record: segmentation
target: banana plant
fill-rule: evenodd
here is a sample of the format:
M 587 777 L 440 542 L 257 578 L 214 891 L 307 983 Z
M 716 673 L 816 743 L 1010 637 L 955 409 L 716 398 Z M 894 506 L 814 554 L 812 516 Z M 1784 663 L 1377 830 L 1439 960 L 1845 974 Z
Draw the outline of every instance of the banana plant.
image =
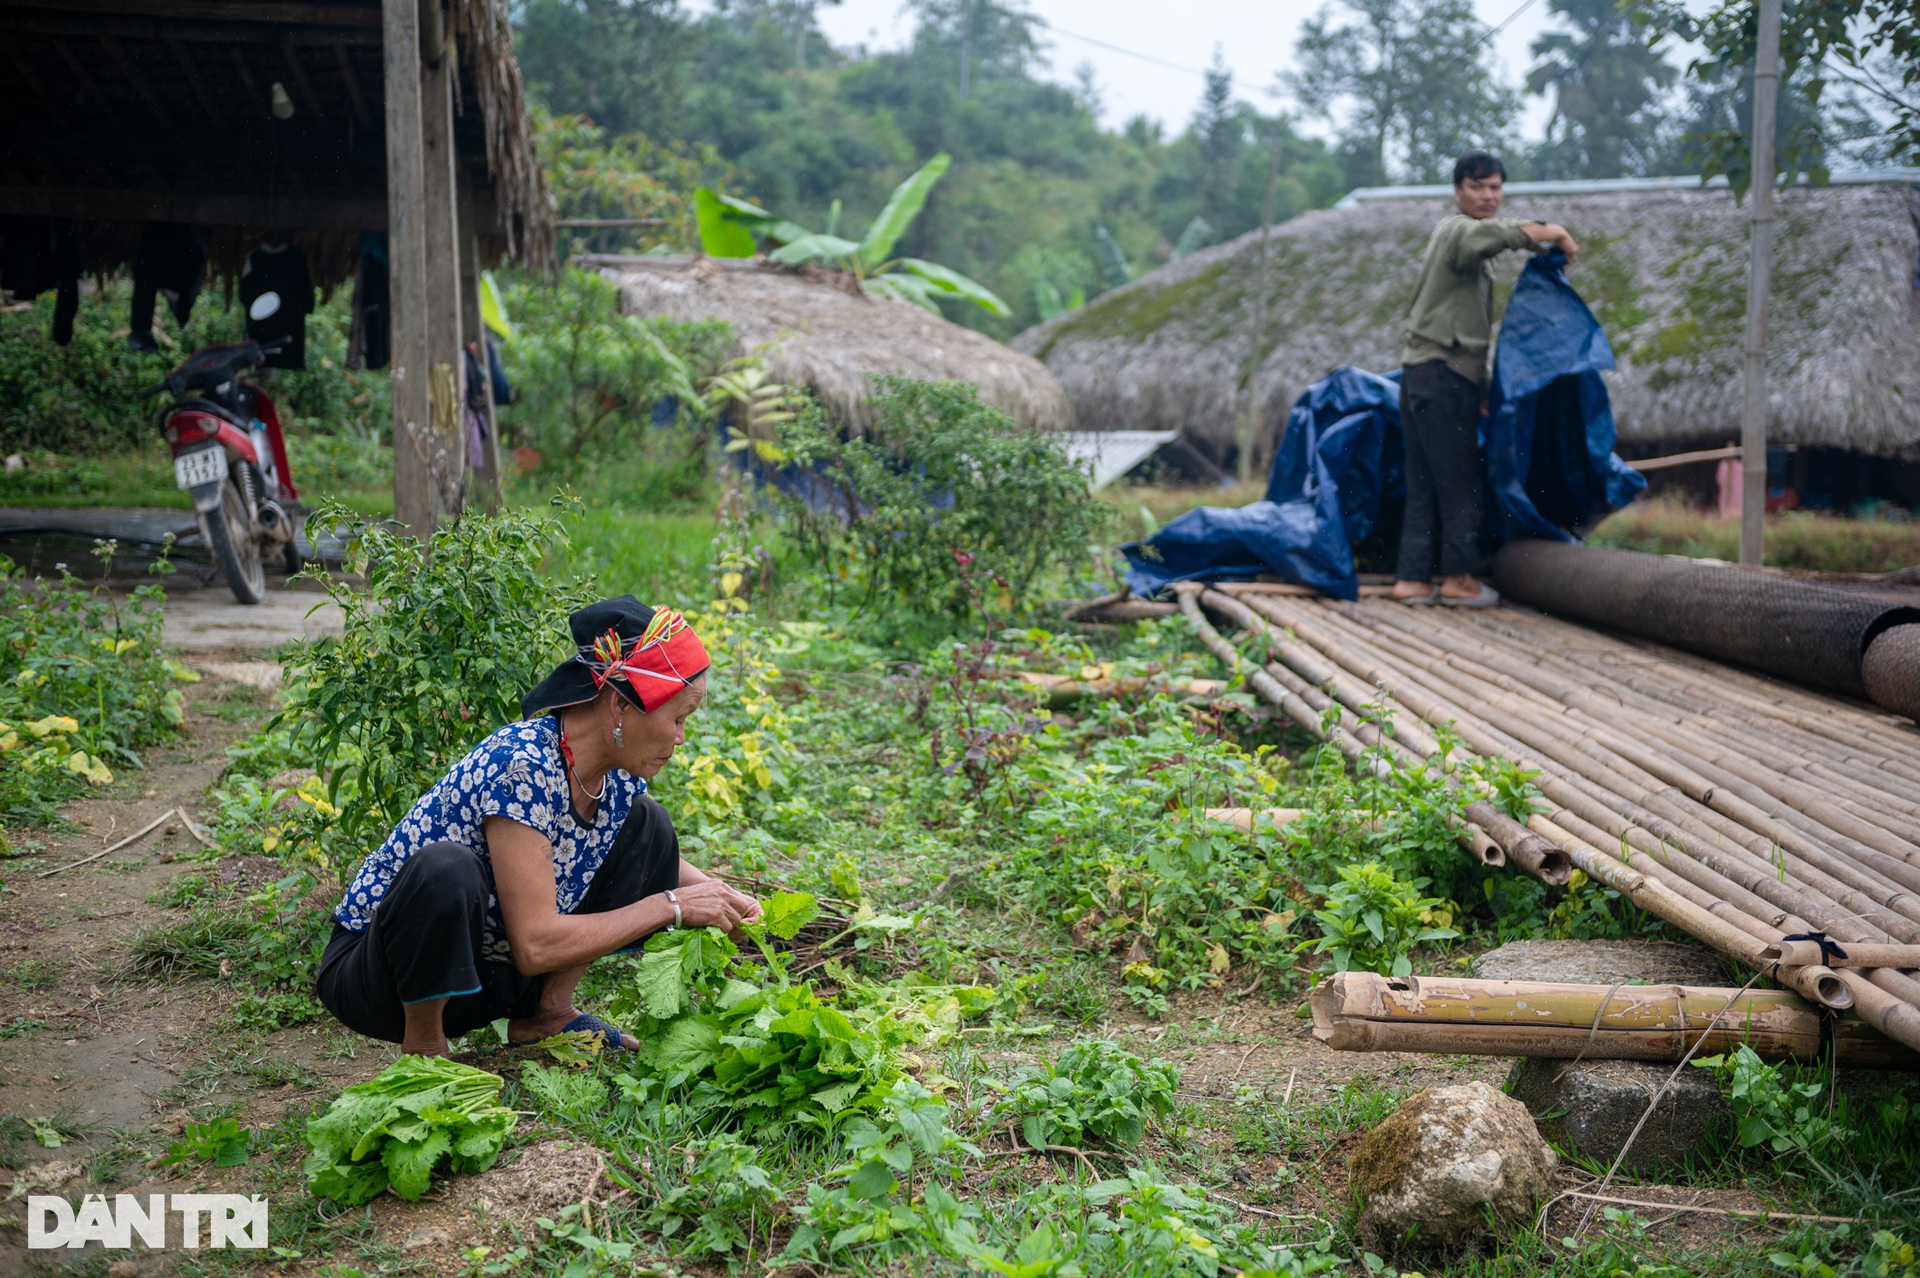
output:
M 731 360 L 706 382 L 710 404 L 714 398 L 730 401 L 740 406 L 746 426 L 730 425 L 726 451 L 730 453 L 751 449 L 764 461 L 776 464 L 785 461 L 785 454 L 776 441 L 778 427 L 796 417 L 794 409 L 804 401 L 801 393 L 789 386 L 771 380 L 763 358 L 755 353 Z
M 962 299 L 1000 317 L 1011 314 L 1004 302 L 982 284 L 946 266 L 923 259 L 891 256 L 894 246 L 923 209 L 931 189 L 950 167 L 951 156 L 940 152 L 898 186 L 858 242 L 834 234 L 812 232 L 748 202 L 700 188 L 696 193 L 696 211 L 703 247 L 710 256 L 751 256 L 756 234 L 779 245 L 768 259 L 787 266 L 818 264 L 839 268 L 853 275 L 868 294 L 908 301 L 938 314 L 938 298 Z

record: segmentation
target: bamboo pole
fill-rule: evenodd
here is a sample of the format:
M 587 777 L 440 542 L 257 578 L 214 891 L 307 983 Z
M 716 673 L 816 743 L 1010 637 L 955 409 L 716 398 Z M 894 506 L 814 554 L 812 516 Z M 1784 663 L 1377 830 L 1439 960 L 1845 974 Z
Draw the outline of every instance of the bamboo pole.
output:
M 1337 1050 L 1455 1051 L 1486 1055 L 1677 1061 L 1698 1041 L 1700 1052 L 1729 1051 L 1744 1043 L 1768 1059 L 1817 1060 L 1824 1048 L 1823 1010 L 1786 991 L 1719 989 L 1671 985 L 1619 986 L 1418 976 L 1390 978 L 1369 972 L 1344 972 L 1326 976 L 1309 997 L 1314 1037 Z M 1834 1022 L 1830 1030 L 1837 1058 L 1855 1068 L 1920 1068 L 1920 1054 L 1849 1017 Z
M 1781 941 L 1768 948 L 1772 957 L 1784 964 L 1824 963 L 1831 967 L 1920 969 L 1920 945 L 1852 943 L 1844 945 L 1844 956 L 1832 956 L 1813 941 Z
M 1549 843 L 1483 799 L 1475 798 L 1465 806 L 1464 819 L 1500 847 L 1506 859 L 1553 886 L 1565 886 L 1572 872 L 1566 857 Z M 1297 646 L 1279 638 L 1259 615 L 1242 603 L 1210 590 L 1198 593 L 1199 601 L 1262 634 L 1270 643 L 1294 653 L 1295 659 L 1323 678 L 1327 687 L 1338 687 L 1365 708 L 1370 699 L 1334 669 L 1306 654 Z M 1383 734 L 1375 724 L 1355 719 L 1349 710 L 1340 709 L 1341 725 L 1355 738 L 1368 745 L 1397 752 L 1409 765 L 1439 753 L 1438 740 L 1414 725 L 1399 723 L 1388 706 L 1383 713 L 1393 732 Z M 1307 685 L 1296 670 L 1270 664 L 1266 673 L 1320 713 L 1339 706 L 1327 691 Z
M 1682 851 L 1726 871 L 1789 912 L 1798 911 L 1811 915 L 1822 929 L 1839 938 L 1878 941 L 1870 923 L 1843 909 L 1836 913 L 1831 902 L 1810 894 L 1797 893 L 1776 878 L 1772 868 L 1753 862 L 1759 873 L 1743 873 L 1745 857 L 1723 855 L 1723 850 L 1701 845 L 1698 841 L 1618 802 L 1613 804 L 1679 847 L 1662 849 L 1673 869 L 1698 877 L 1697 868 Z M 1857 993 L 1874 1022 L 1885 1030 L 1897 1022 L 1905 1027 L 1905 1032 L 1920 1034 L 1920 1020 L 1909 1023 L 1915 1012 L 1911 1005 L 1920 1002 L 1920 982 L 1904 972 L 1889 967 L 1846 975 L 1845 983 Z M 1878 912 L 1878 919 L 1902 933 L 1910 927 L 1906 920 Z M 1639 842 L 1640 831 L 1625 826 L 1621 834 L 1644 850 L 1652 851 Z M 1563 787 L 1547 786 L 1550 799 L 1567 797 L 1552 792 Z M 1797 931 L 1808 930 L 1802 921 L 1787 924 Z M 1862 905 L 1855 898 L 1849 904 Z M 1904 1011 L 1897 1003 L 1908 1005 Z
M 1919 940 L 1910 911 L 1920 910 L 1920 900 L 1909 898 L 1883 905 L 1874 892 L 1893 885 L 1876 883 L 1869 872 L 1797 839 L 1789 849 L 1710 808 L 1688 809 L 1685 793 L 1676 787 L 1663 794 L 1641 785 L 1615 768 L 1596 777 L 1596 765 L 1606 761 L 1587 743 L 1567 740 L 1546 730 L 1532 710 L 1481 686 L 1453 662 L 1422 661 L 1415 655 L 1401 655 L 1453 690 L 1456 699 L 1477 717 L 1503 722 L 1515 737 L 1557 762 L 1577 784 L 1595 785 L 1596 795 L 1666 840 L 1678 835 L 1689 853 L 1708 862 L 1740 863 L 1745 873 L 1733 876 L 1764 895 L 1769 895 L 1754 883 L 1777 878 L 1781 867 L 1837 904 L 1904 940 Z M 1612 801 L 1617 798 L 1629 801 L 1640 810 L 1633 812 Z M 1889 904 L 1907 904 L 1898 914 L 1889 912 Z M 1594 761 L 1582 762 L 1582 752 Z M 1779 864 L 1772 859 L 1778 847 Z M 1811 851 L 1811 861 L 1800 853 Z
M 1065 675 L 1023 671 L 1017 675 L 1022 682 L 1045 690 L 1049 707 L 1063 706 L 1085 698 L 1110 698 L 1115 696 L 1160 693 L 1184 697 L 1217 697 L 1226 691 L 1226 681 L 1203 679 L 1181 679 L 1161 677 L 1135 677 L 1080 679 Z
M 1293 630 L 1293 669 L 1284 669 L 1296 700 L 1333 707 L 1332 697 L 1301 682 L 1298 671 L 1320 675 L 1323 686 L 1357 698 L 1353 678 L 1387 686 L 1407 712 L 1436 724 L 1452 721 L 1463 742 L 1477 751 L 1538 769 L 1522 739 L 1556 750 L 1564 778 L 1545 768 L 1542 789 L 1562 809 L 1553 815 L 1584 830 L 1590 840 L 1542 815 L 1528 823 L 1566 851 L 1583 872 L 1747 965 L 1769 969 L 1808 996 L 1833 1006 L 1851 1000 L 1872 1024 L 1909 1045 L 1920 1046 L 1920 982 L 1894 967 L 1831 969 L 1821 965 L 1782 964 L 1776 947 L 1789 932 L 1810 931 L 1809 920 L 1844 942 L 1882 944 L 1888 926 L 1906 932 L 1913 922 L 1885 910 L 1862 884 L 1849 885 L 1792 855 L 1775 854 L 1771 842 L 1710 805 L 1720 779 L 1661 761 L 1631 740 L 1625 753 L 1608 748 L 1622 743 L 1592 682 L 1584 706 L 1557 704 L 1529 679 L 1498 686 L 1503 670 L 1536 671 L 1538 655 L 1488 643 L 1477 654 L 1501 663 L 1499 668 L 1445 648 L 1388 622 L 1394 641 L 1378 633 L 1383 623 L 1351 607 L 1301 605 L 1284 595 L 1255 601 L 1263 622 L 1279 621 Z M 1802 832 L 1795 843 L 1857 880 L 1872 881 L 1851 859 Z M 1777 826 L 1757 804 L 1729 805 L 1739 817 Z M 1598 845 L 1615 840 L 1632 867 Z M 1390 704 L 1377 715 L 1397 730 Z M 1496 729 L 1502 723 L 1521 733 L 1521 740 Z M 1663 788 L 1654 791 L 1632 778 L 1635 774 Z M 1430 685 L 1449 689 L 1446 697 L 1431 696 Z M 1805 881 L 1788 883 L 1783 867 Z M 1653 762 L 1665 777 L 1640 766 Z M 1728 847 L 1735 839 L 1760 845 Z M 1394 748 L 1387 736 L 1375 748 Z
M 1250 808 L 1206 808 L 1207 817 L 1250 832 L 1257 821 L 1277 828 L 1292 823 L 1308 813 L 1307 809 L 1285 808 L 1254 809 Z M 1461 843 L 1480 861 L 1491 868 L 1501 868 L 1507 863 L 1504 852 L 1484 831 L 1468 822 L 1456 818 L 1451 823 Z M 1368 829 L 1376 831 L 1384 828 L 1383 815 L 1356 810 L 1347 814 L 1350 819 Z
M 1909 870 L 1920 866 L 1920 846 L 1860 819 L 1828 802 L 1826 795 L 1781 774 L 1776 761 L 1771 769 L 1757 766 L 1742 753 L 1714 750 L 1709 732 L 1687 726 L 1670 706 L 1635 692 L 1631 698 L 1648 717 L 1640 721 L 1645 730 L 1688 752 L 1680 761 L 1718 786 L 1730 786 L 1773 818 L 1796 823 L 1805 834 L 1831 842 L 1830 834 L 1864 843 L 1878 851 L 1908 861 Z M 1553 701 L 1576 709 L 1603 728 L 1629 694 L 1618 686 L 1601 693 L 1592 682 L 1606 677 L 1591 670 L 1577 670 L 1551 651 L 1539 653 L 1534 661 L 1514 660 L 1518 653 L 1486 641 L 1460 641 L 1459 648 L 1447 642 L 1449 636 L 1429 632 L 1422 637 L 1502 663 L 1499 669 Z M 1548 666 L 1566 671 L 1557 677 Z M 1908 887 L 1920 886 L 1920 878 L 1908 883 Z
M 1663 873 L 1682 870 L 1724 893 L 1743 890 L 1673 850 L 1649 833 L 1609 810 L 1602 802 L 1566 785 L 1535 760 L 1480 727 L 1475 718 L 1458 707 L 1433 700 L 1421 687 L 1378 665 L 1366 665 L 1367 657 L 1392 664 L 1392 658 L 1383 651 L 1374 651 L 1364 638 L 1350 638 L 1346 644 L 1329 643 L 1329 651 L 1352 663 L 1354 672 L 1392 682 L 1403 705 L 1435 722 L 1452 721 L 1465 742 L 1480 752 L 1496 756 L 1504 755 L 1523 768 L 1543 773 L 1543 789 L 1549 799 L 1567 804 L 1608 827 L 1595 843 L 1612 836 L 1670 864 L 1672 869 L 1662 868 Z M 1702 918 L 1736 930 L 1744 923 L 1748 932 L 1757 931 L 1762 941 L 1778 939 L 1780 930 L 1759 930 L 1758 925 L 1738 915 L 1722 901 L 1718 911 L 1690 901 L 1691 912 L 1676 912 L 1665 902 L 1634 897 L 1631 891 L 1627 894 L 1642 907 L 1755 967 L 1764 964 L 1747 937 L 1736 938 L 1725 935 L 1709 939 Z M 1803 993 L 1826 1002 L 1839 983 L 1830 975 L 1809 977 Z M 1571 853 L 1581 848 L 1594 858 L 1605 857 L 1597 849 L 1570 842 L 1562 830 L 1554 840 Z M 1750 897 L 1764 913 L 1783 915 L 1780 910 L 1768 910 L 1766 903 Z M 1790 925 L 1795 930 L 1807 930 L 1796 918 Z M 1724 916 L 1731 914 L 1740 922 L 1728 925 Z M 1577 856 L 1574 864 L 1588 870 Z M 1665 824 L 1656 820 L 1650 823 L 1659 828 Z M 1622 891 L 1621 884 L 1608 884 Z M 1617 806 L 1633 809 L 1615 800 Z

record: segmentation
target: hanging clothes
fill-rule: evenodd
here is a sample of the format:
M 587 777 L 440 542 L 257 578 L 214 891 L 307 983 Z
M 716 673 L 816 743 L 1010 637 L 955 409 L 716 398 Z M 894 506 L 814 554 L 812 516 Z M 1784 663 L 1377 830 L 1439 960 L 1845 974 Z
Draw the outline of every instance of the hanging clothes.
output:
M 70 219 L 12 216 L 0 218 L 0 287 L 10 291 L 17 300 L 31 300 L 51 289 L 57 292 L 51 328 L 52 340 L 61 347 L 70 343 L 77 309 L 78 285 L 82 262 L 77 231 Z
M 150 223 L 143 226 L 134 259 L 133 286 L 128 343 L 131 348 L 152 353 L 159 349 L 152 333 L 156 295 L 164 294 L 178 324 L 186 325 L 205 278 L 212 236 L 208 228 L 166 223 Z
M 514 403 L 515 392 L 503 367 L 499 344 L 489 335 L 486 340 L 487 362 L 493 397 L 493 401 L 496 406 L 507 405 Z
M 468 470 L 476 472 L 486 469 L 486 441 L 488 429 L 489 383 L 475 343 L 469 341 L 463 349 L 463 367 L 465 386 L 463 417 L 468 448 Z
M 360 238 L 348 355 L 348 367 L 374 369 L 386 368 L 391 358 L 390 280 L 388 267 L 386 237 L 383 232 L 363 232 Z
M 278 343 L 281 349 L 264 357 L 262 366 L 295 370 L 305 369 L 305 322 L 314 307 L 314 289 L 304 251 L 289 244 L 261 245 L 252 250 L 244 261 L 240 279 L 240 298 L 249 315 L 246 328 L 248 338 L 263 343 Z M 251 319 L 251 307 L 258 298 L 269 292 L 279 295 L 279 306 L 275 313 L 261 320 Z

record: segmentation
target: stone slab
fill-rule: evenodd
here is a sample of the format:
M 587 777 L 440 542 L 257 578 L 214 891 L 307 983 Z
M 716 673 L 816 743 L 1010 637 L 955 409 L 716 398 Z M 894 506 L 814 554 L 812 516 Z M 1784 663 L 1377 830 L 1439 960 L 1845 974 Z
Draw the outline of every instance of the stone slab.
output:
M 1520 1058 L 1509 1074 L 1506 1091 L 1527 1106 L 1549 1139 L 1586 1158 L 1611 1165 L 1673 1066 L 1641 1062 Z M 1719 955 L 1700 947 L 1661 941 L 1621 941 L 1516 941 L 1481 955 L 1473 962 L 1473 974 L 1484 979 L 1555 981 L 1610 987 L 1621 983 L 1721 987 L 1733 979 Z M 1716 1131 L 1730 1121 L 1730 1110 L 1712 1074 L 1690 1066 L 1683 1069 L 1635 1140 L 1622 1167 L 1642 1174 L 1666 1170 L 1705 1150 Z
M 1659 1088 L 1672 1072 L 1673 1066 L 1620 1060 L 1578 1061 L 1521 1057 L 1508 1077 L 1506 1091 L 1526 1106 L 1548 1138 L 1586 1158 L 1611 1165 Z M 1632 1145 L 1623 1167 L 1636 1173 L 1662 1172 L 1708 1152 L 1710 1141 L 1731 1123 L 1731 1111 L 1712 1073 L 1689 1065 L 1681 1070 Z
M 1522 940 L 1504 944 L 1475 958 L 1471 972 L 1481 979 L 1553 981 L 1611 986 L 1617 983 L 1668 984 L 1714 987 L 1740 984 L 1721 957 L 1703 947 L 1653 940 L 1559 941 Z

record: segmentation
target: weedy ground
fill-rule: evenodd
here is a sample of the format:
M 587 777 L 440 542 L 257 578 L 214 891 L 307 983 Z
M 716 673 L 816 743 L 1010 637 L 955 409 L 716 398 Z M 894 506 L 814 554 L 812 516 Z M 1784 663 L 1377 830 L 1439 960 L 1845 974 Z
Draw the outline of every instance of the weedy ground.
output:
M 1651 925 L 1590 890 L 1554 901 L 1524 882 L 1484 877 L 1408 828 L 1386 843 L 1327 816 L 1305 842 L 1262 842 L 1184 819 L 1179 810 L 1228 800 L 1316 805 L 1331 814 L 1364 799 L 1351 779 L 1236 693 L 1206 703 L 1151 694 L 1123 703 L 1046 706 L 1005 677 L 1017 670 L 1207 673 L 1175 625 L 1086 638 L 1025 631 L 903 664 L 824 627 L 782 631 L 778 684 L 789 775 L 727 808 L 702 807 L 677 773 L 659 791 L 686 819 L 690 855 L 753 881 L 810 890 L 874 921 L 809 959 L 848 981 L 978 983 L 1000 991 L 992 1008 L 919 1054 L 912 1074 L 934 1086 L 955 1146 L 918 1154 L 904 1194 L 921 1223 L 788 1261 L 799 1208 L 847 1180 L 842 1148 L 799 1126 L 731 1144 L 688 1108 L 623 1083 L 617 1060 L 571 1064 L 469 1038 L 461 1058 L 502 1074 L 523 1120 L 499 1168 L 451 1179 L 418 1204 L 385 1197 L 357 1210 L 314 1201 L 299 1177 L 304 1119 L 393 1060 L 393 1050 L 338 1030 L 301 998 L 300 977 L 332 899 L 329 885 L 286 900 L 287 854 L 261 837 L 301 805 L 298 773 L 248 775 L 274 763 L 252 735 L 272 710 L 271 695 L 215 678 L 188 687 L 183 733 L 46 825 L 20 835 L 0 872 L 0 1181 L 22 1191 L 255 1191 L 274 1201 L 271 1252 L 170 1252 L 143 1258 L 141 1273 L 1028 1273 L 1213 1273 L 1269 1244 L 1274 1272 L 1392 1273 L 1352 1246 L 1344 1158 L 1359 1134 L 1419 1087 L 1505 1075 L 1496 1059 L 1334 1054 L 1314 1044 L 1301 1011 L 1316 953 L 1296 953 L 1330 870 L 1367 858 L 1431 880 L 1414 901 L 1448 901 L 1459 936 L 1414 947 L 1415 970 L 1451 971 L 1508 935 L 1642 934 Z M 1577 1220 L 1562 1207 L 1535 1234 L 1429 1274 L 1710 1275 L 1904 1272 L 1860 1227 L 1765 1228 L 1710 1214 L 1609 1207 L 1568 1247 Z M 1616 1178 L 1610 1193 L 1634 1200 L 1849 1215 L 1897 1190 L 1914 1157 L 1905 1112 L 1840 1111 L 1861 1133 L 1836 1167 L 1878 1183 L 1838 1187 L 1792 1159 L 1716 1147 L 1661 1187 Z M 1169 1094 L 1136 1143 L 1096 1137 L 1097 1082 L 1066 1087 L 1060 1107 L 1084 1134 L 1037 1153 L 1003 1103 L 1007 1089 L 1091 1039 L 1171 1068 Z M 176 823 L 114 855 L 46 879 L 37 873 L 91 853 L 178 803 L 209 826 L 219 845 L 205 849 Z M 17 1197 L 0 1232 L 0 1271 L 103 1271 L 99 1251 L 53 1261 L 25 1251 Z M 598 964 L 584 994 L 602 1007 L 632 978 L 625 960 Z M 246 1161 L 214 1165 L 220 1119 L 246 1134 Z M 873 1229 L 845 1200 L 812 1204 L 809 1220 Z M 1568 1159 L 1565 1185 L 1590 1184 L 1596 1170 Z M 185 1144 L 185 1162 L 152 1165 Z

